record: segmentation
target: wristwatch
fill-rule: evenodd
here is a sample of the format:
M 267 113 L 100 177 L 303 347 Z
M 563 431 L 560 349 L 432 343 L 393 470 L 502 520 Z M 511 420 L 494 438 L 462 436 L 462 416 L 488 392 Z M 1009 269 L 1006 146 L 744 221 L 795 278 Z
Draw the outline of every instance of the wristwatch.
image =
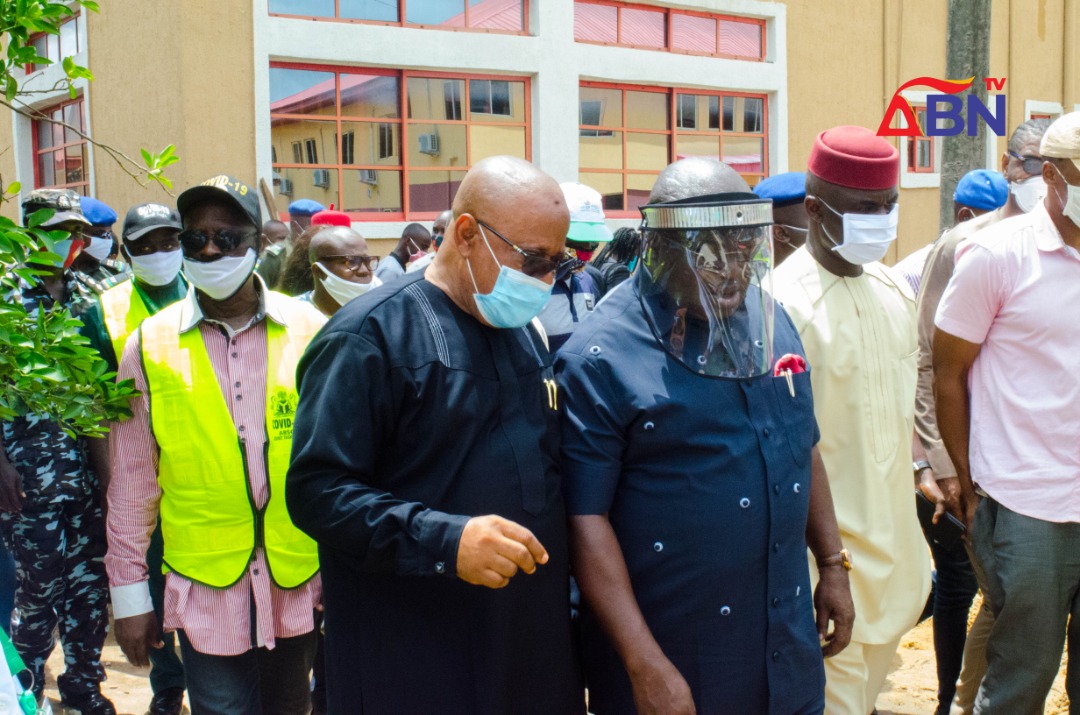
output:
M 920 472 L 926 469 L 931 469 L 931 465 L 926 459 L 914 461 L 912 466 L 914 474 L 917 476 Z
M 851 557 L 848 550 L 844 548 L 837 553 L 817 561 L 817 565 L 819 569 L 830 566 L 836 565 L 840 565 L 847 571 L 851 571 L 853 567 Z

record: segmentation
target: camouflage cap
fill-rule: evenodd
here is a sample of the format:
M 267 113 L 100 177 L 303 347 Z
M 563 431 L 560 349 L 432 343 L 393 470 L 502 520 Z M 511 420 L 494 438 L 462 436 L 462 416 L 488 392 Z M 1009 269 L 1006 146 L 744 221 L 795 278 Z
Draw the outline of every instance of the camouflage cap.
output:
M 42 209 L 51 209 L 55 211 L 54 215 L 40 226 L 44 227 L 50 227 L 73 221 L 89 226 L 90 222 L 83 215 L 80 196 L 75 192 L 69 189 L 37 189 L 28 194 L 22 203 L 23 219 L 24 225 L 29 216 Z

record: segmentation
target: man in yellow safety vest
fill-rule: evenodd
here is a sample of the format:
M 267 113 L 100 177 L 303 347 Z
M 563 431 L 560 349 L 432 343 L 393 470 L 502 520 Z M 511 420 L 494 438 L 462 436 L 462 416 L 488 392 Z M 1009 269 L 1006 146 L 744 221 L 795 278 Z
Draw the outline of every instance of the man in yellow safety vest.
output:
M 193 286 L 185 298 L 143 321 L 120 355 L 119 378 L 132 378 L 142 394 L 132 402 L 133 418 L 112 428 L 107 558 L 118 643 L 134 665 L 146 665 L 148 649 L 160 647 L 161 629 L 178 633 L 192 711 L 212 713 L 307 712 L 310 707 L 308 684 L 315 644 L 313 612 L 322 597 L 315 543 L 292 524 L 284 503 L 284 481 L 290 458 L 293 417 L 298 400 L 294 373 L 301 354 L 326 319 L 313 307 L 269 290 L 254 271 L 262 224 L 257 192 L 238 180 L 222 174 L 182 193 L 176 201 L 184 229 L 179 234 L 185 273 Z M 165 607 L 161 626 L 153 612 L 147 587 L 146 548 L 159 513 L 164 541 Z

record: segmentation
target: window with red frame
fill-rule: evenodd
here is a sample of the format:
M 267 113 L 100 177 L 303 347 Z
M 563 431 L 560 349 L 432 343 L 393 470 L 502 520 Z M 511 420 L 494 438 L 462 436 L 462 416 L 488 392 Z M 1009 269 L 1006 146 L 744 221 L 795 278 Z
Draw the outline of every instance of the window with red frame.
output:
M 935 169 L 934 162 L 934 138 L 926 136 L 910 137 L 907 148 L 907 171 L 911 173 L 933 173 Z M 927 111 L 925 106 L 913 106 L 919 125 L 925 133 L 927 129 Z
M 35 188 L 68 188 L 87 196 L 89 186 L 87 141 L 74 130 L 84 133 L 83 98 L 79 98 L 40 110 L 40 114 L 45 118 L 33 120 L 33 142 L 35 157 Z
M 734 168 L 753 186 L 767 174 L 767 125 L 765 96 L 671 88 L 582 83 L 579 92 L 580 113 L 579 138 L 579 181 L 596 189 L 603 195 L 605 210 L 609 217 L 633 217 L 639 206 L 646 203 L 656 176 L 672 161 L 689 156 L 710 156 L 718 158 Z
M 575 0 L 575 39 L 580 42 L 593 43 L 739 59 L 765 60 L 765 24 L 762 20 L 600 0 Z
M 327 206 L 332 204 L 360 220 L 430 219 L 450 207 L 466 171 L 482 157 L 505 154 L 530 159 L 529 79 L 516 77 L 315 66 L 274 63 L 270 67 L 271 155 L 292 160 L 274 163 L 274 188 L 284 204 L 306 197 Z
M 35 49 L 38 56 L 48 59 L 54 64 L 59 64 L 64 57 L 76 55 L 81 50 L 77 30 L 77 22 L 78 14 L 67 18 L 60 23 L 58 34 L 39 33 L 31 36 L 29 42 Z M 26 67 L 27 71 L 31 72 L 44 66 L 31 64 Z
M 444 29 L 525 34 L 527 30 L 528 0 L 269 0 L 269 11 L 271 15 L 312 19 L 375 23 Z

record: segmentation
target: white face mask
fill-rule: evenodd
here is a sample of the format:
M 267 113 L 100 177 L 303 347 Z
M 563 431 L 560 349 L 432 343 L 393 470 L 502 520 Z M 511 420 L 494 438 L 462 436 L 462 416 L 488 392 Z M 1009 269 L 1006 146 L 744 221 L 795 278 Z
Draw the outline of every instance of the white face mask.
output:
M 166 286 L 173 282 L 177 276 L 183 263 L 183 255 L 180 249 L 166 252 L 157 252 L 143 256 L 127 256 L 137 280 L 152 286 Z
M 1066 182 L 1066 199 L 1062 200 L 1059 194 L 1055 193 L 1062 208 L 1063 215 L 1070 219 L 1077 227 L 1080 227 L 1080 186 L 1071 185 Z M 1055 169 L 1064 182 L 1064 177 L 1055 166 Z
M 254 270 L 257 257 L 253 249 L 248 248 L 245 254 L 239 257 L 225 256 L 211 262 L 199 262 L 184 258 L 183 262 L 185 273 L 195 287 L 213 300 L 222 301 L 234 295 L 246 282 Z
M 383 283 L 378 277 L 372 276 L 370 283 L 357 283 L 340 278 L 329 271 L 326 267 L 319 262 L 319 266 L 323 273 L 319 280 L 326 291 L 339 305 L 343 306 L 353 299 L 365 294 Z
M 820 199 L 817 200 L 835 214 L 842 217 L 843 225 L 843 243 L 838 243 L 822 226 L 822 230 L 834 245 L 832 249 L 847 262 L 857 265 L 863 265 L 882 260 L 888 252 L 889 247 L 897 237 L 898 215 L 898 204 L 894 204 L 892 210 L 887 214 L 840 213 Z
M 1010 182 L 1009 190 L 1015 199 L 1018 207 L 1025 213 L 1030 212 L 1039 203 L 1043 200 L 1047 192 L 1047 187 L 1041 175 L 1037 175 L 1021 181 Z
M 93 237 L 87 236 L 90 240 L 89 245 L 84 246 L 83 252 L 91 256 L 99 262 L 103 262 L 107 260 L 112 251 L 113 245 L 112 240 L 101 237 Z

